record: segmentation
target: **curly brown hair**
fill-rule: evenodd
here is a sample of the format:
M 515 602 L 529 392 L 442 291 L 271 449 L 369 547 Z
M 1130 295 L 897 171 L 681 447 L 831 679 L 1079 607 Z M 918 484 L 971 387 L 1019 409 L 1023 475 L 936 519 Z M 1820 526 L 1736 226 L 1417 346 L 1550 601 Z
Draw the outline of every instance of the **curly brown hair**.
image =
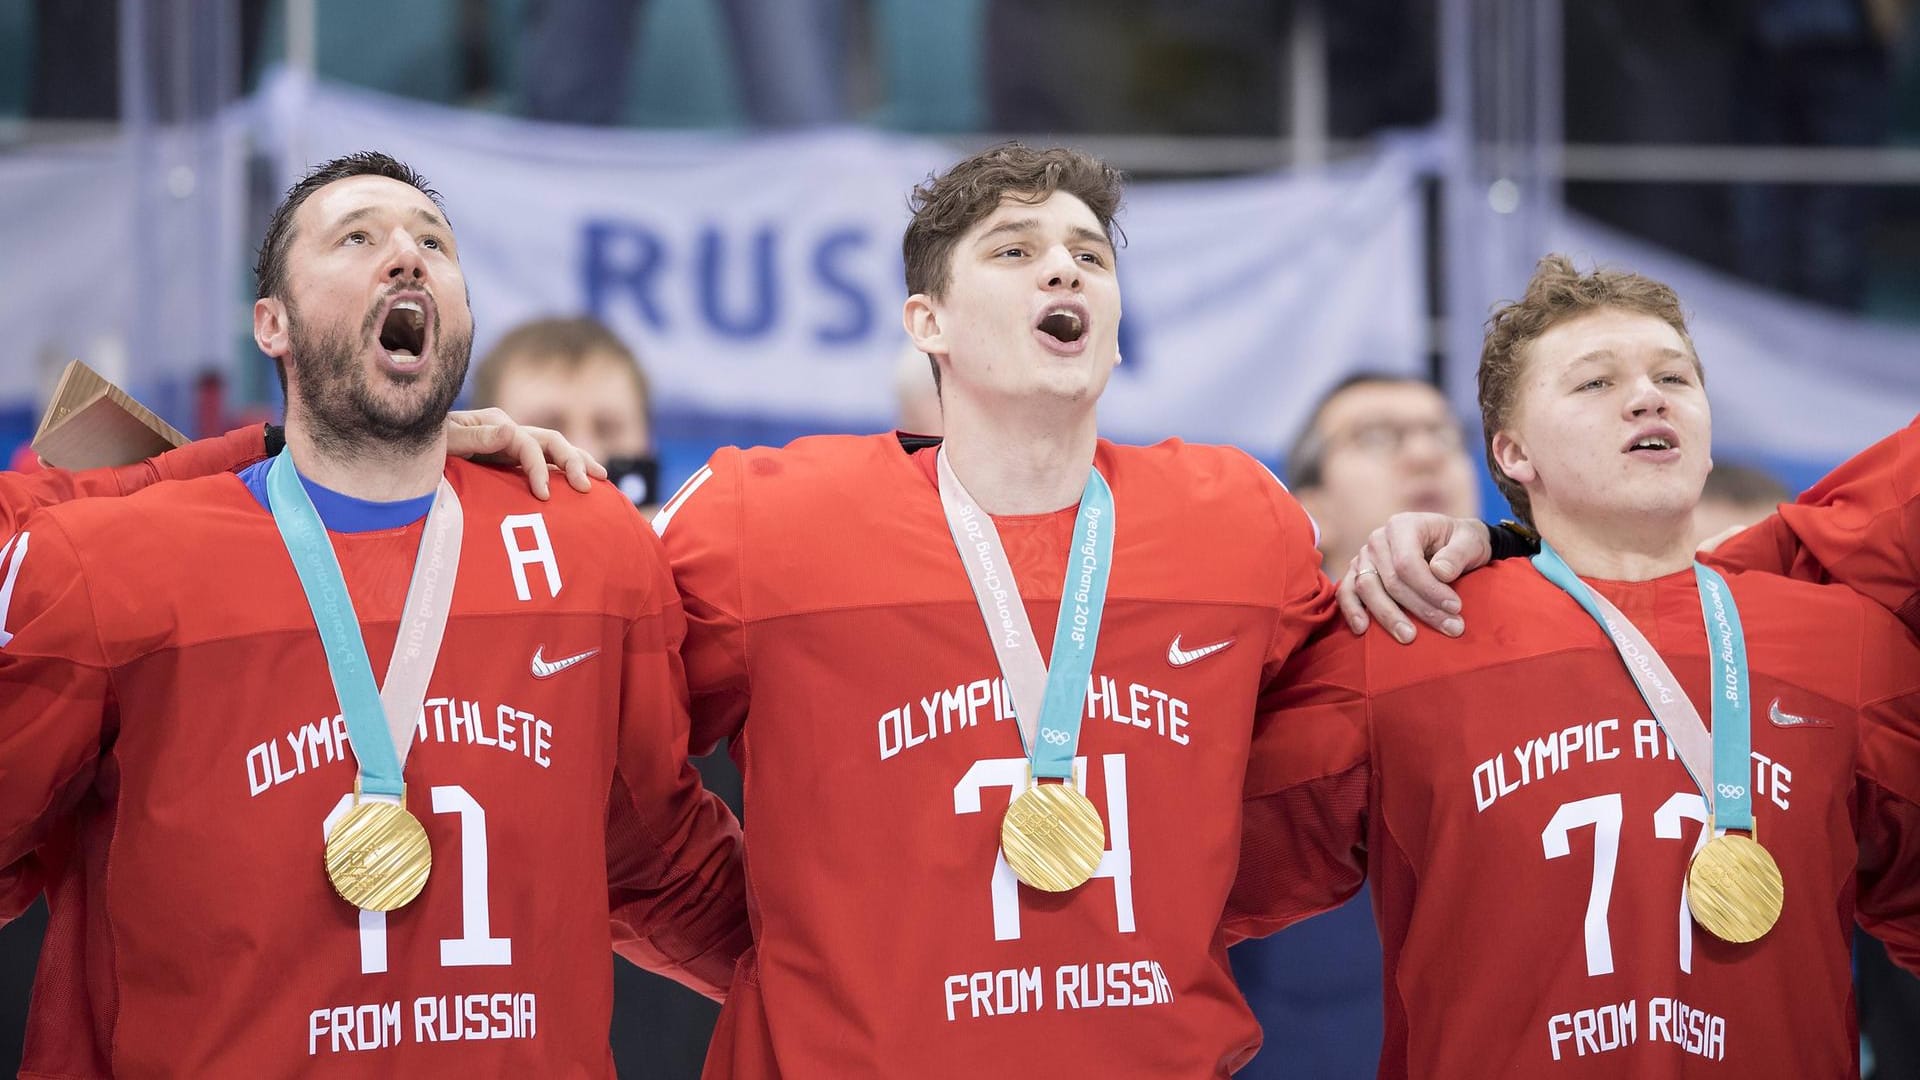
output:
M 1093 212 L 1110 241 L 1115 233 L 1113 220 L 1121 204 L 1123 174 L 1090 155 L 1067 148 L 1036 149 L 1010 141 L 977 153 L 915 188 L 908 201 L 912 216 L 902 240 L 907 292 L 941 297 L 951 282 L 953 248 L 971 228 L 998 208 L 1005 197 L 1038 204 L 1060 190 L 1079 198 Z
M 1613 309 L 1652 316 L 1666 322 L 1680 335 L 1704 384 L 1704 377 L 1677 293 L 1664 283 L 1624 270 L 1597 267 L 1589 274 L 1581 274 L 1567 256 L 1555 253 L 1540 259 L 1521 299 L 1497 305 L 1489 319 L 1478 372 L 1478 392 L 1489 471 L 1521 522 L 1532 524 L 1530 499 L 1522 486 L 1508 477 L 1495 460 L 1492 447 L 1494 436 L 1511 422 L 1529 346 L 1554 326 L 1596 310 Z

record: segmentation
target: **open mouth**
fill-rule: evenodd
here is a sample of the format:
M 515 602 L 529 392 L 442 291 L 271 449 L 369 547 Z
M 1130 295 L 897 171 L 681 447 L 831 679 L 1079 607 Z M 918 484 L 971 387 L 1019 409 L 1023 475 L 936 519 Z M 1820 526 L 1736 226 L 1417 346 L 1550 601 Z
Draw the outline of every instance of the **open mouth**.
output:
M 1677 435 L 1672 429 L 1664 426 L 1656 426 L 1636 435 L 1621 451 L 1631 456 L 1640 456 L 1650 460 L 1666 462 L 1677 459 L 1679 442 Z
M 1063 343 L 1078 342 L 1085 332 L 1085 321 L 1081 314 L 1072 309 L 1053 309 L 1045 314 L 1038 324 L 1037 329 Z
M 381 324 L 378 343 L 394 360 L 403 361 L 417 360 L 425 348 L 427 332 L 427 316 L 423 305 L 416 300 L 404 299 L 396 302 L 389 308 Z

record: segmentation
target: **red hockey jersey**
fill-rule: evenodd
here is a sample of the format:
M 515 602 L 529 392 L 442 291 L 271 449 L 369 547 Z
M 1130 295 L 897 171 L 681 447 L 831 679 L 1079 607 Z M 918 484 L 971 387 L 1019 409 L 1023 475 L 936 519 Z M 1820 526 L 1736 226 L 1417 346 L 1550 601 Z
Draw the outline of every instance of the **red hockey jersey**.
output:
M 1333 611 L 1307 516 L 1266 470 L 1237 450 L 1169 442 L 1145 449 L 1100 443 L 1095 457 L 1115 496 L 1115 556 L 1077 752 L 1085 791 L 1105 821 L 1108 851 L 1092 881 L 1060 895 L 1020 886 L 998 852 L 1001 817 L 1028 773 L 987 631 L 942 513 L 931 448 L 909 455 L 889 436 L 804 439 L 783 450 L 722 450 L 656 516 L 690 618 L 686 655 L 697 750 L 727 736 L 742 767 L 755 943 L 721 1018 L 706 1073 L 716 1077 L 1223 1076 L 1253 1054 L 1259 1030 L 1233 983 L 1224 950 L 1245 917 L 1227 905 L 1239 855 L 1242 788 L 1261 695 L 1299 642 Z M 1052 641 L 1075 509 L 995 520 L 1043 650 Z
M 407 803 L 430 837 L 435 868 L 420 897 L 392 914 L 360 913 L 333 893 L 322 866 L 325 826 L 349 807 L 356 769 L 311 613 L 259 489 L 266 469 L 160 486 L 124 499 L 83 499 L 40 512 L 9 543 L 15 570 L 0 605 L 0 865 L 49 848 L 51 921 L 39 970 L 24 1062 L 26 1076 L 609 1076 L 610 925 L 635 958 L 717 996 L 747 940 L 736 828 L 724 805 L 704 793 L 686 759 L 687 718 L 678 650 L 684 623 L 658 543 L 626 500 L 605 484 L 586 496 L 558 486 L 550 504 L 532 499 L 520 474 L 454 461 L 446 474 L 461 496 L 466 526 L 451 615 L 406 767 Z M 423 509 L 318 496 L 377 672 L 384 671 L 421 534 Z
M 1459 583 L 1471 621 L 1462 639 L 1424 633 L 1408 648 L 1377 634 L 1328 633 L 1295 658 L 1283 690 L 1287 706 L 1254 759 L 1268 800 L 1255 803 L 1248 834 L 1280 838 L 1309 882 L 1336 880 L 1338 868 L 1366 866 L 1386 955 L 1386 1031 L 1380 1076 L 1439 1079 L 1739 1077 L 1835 1080 L 1858 1075 L 1849 950 L 1855 914 L 1909 965 L 1920 959 L 1920 647 L 1885 611 L 1850 592 L 1755 573 L 1730 576 L 1747 639 L 1753 693 L 1752 778 L 1758 837 L 1780 863 L 1787 897 L 1779 924 L 1756 944 L 1729 945 L 1696 928 L 1682 905 L 1682 879 L 1706 812 L 1700 794 L 1641 699 L 1610 640 L 1586 613 L 1524 560 L 1506 560 Z M 1693 573 L 1638 583 L 1591 582 L 1651 640 L 1697 703 L 1708 700 L 1707 640 Z
M 1783 505 L 1778 513 L 1720 546 L 1714 559 L 1728 565 L 1792 575 L 1809 581 L 1842 583 L 1872 598 L 1900 616 L 1916 633 L 1920 633 L 1920 416 L 1914 422 L 1847 461 L 1794 503 Z

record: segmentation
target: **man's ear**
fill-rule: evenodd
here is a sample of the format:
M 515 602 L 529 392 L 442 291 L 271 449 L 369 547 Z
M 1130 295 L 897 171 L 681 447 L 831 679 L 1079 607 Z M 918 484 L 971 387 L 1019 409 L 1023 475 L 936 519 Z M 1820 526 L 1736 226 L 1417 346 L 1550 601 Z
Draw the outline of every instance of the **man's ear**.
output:
M 924 293 L 915 293 L 904 302 L 902 313 L 902 325 L 917 351 L 930 355 L 943 354 L 949 351 L 945 343 L 940 315 L 932 298 Z
M 1507 478 L 1522 486 L 1537 480 L 1537 471 L 1525 448 L 1510 432 L 1503 430 L 1494 434 L 1490 446 L 1494 461 Z
M 278 298 L 268 297 L 256 300 L 253 310 L 253 324 L 254 340 L 262 353 L 283 361 L 290 355 L 290 323 L 285 303 Z

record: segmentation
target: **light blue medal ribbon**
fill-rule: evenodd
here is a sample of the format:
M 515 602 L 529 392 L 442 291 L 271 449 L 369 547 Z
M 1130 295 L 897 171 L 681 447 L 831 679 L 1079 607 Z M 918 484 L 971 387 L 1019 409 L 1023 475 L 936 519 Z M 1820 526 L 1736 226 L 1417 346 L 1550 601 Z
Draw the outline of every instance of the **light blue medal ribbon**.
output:
M 404 790 L 402 771 L 418 714 L 442 640 L 458 565 L 463 521 L 458 498 L 443 477 L 428 515 L 384 688 L 376 689 L 361 629 L 325 528 L 293 465 L 290 450 L 283 450 L 269 467 L 267 485 L 269 507 L 294 566 L 320 634 L 330 674 L 358 768 L 357 787 L 363 795 L 401 798 Z
M 1073 767 L 1105 601 L 1113 549 L 1114 505 L 1111 490 L 1097 469 L 1091 469 L 1079 504 L 1057 618 L 1050 666 L 1042 662 L 1010 563 L 990 516 L 983 512 L 954 474 L 943 446 L 936 463 L 940 494 L 952 537 L 966 569 L 1010 697 L 1028 760 L 1029 786 L 1015 795 L 1001 824 L 1001 857 L 1015 877 L 1030 887 L 1056 893 L 1074 890 L 1096 872 L 1104 856 L 1105 829 L 1098 812 L 1080 789 L 1086 779 L 1073 777 Z
M 1695 569 L 1715 672 L 1711 712 L 1714 753 L 1714 796 L 1710 801 L 1718 829 L 1752 832 L 1754 823 L 1750 786 L 1751 714 L 1748 665 L 1743 632 L 1736 605 L 1724 579 L 1712 569 L 1696 562 Z
M 295 567 L 321 637 L 329 671 L 359 770 L 359 785 L 364 794 L 399 796 L 404 792 L 401 765 L 387 725 L 363 639 L 342 574 L 324 526 L 293 465 L 290 450 L 282 450 L 268 470 L 267 488 L 272 515 Z
M 1608 633 L 1642 696 L 1700 790 L 1717 831 L 1752 831 L 1754 822 L 1750 786 L 1751 719 L 1748 669 L 1744 638 L 1735 602 L 1722 576 L 1698 563 L 1694 567 L 1714 670 L 1711 732 L 1706 731 L 1697 711 L 1647 639 L 1617 609 L 1583 582 L 1551 547 L 1543 542 L 1532 562 L 1543 576 L 1567 593 Z
M 1105 603 L 1113 553 L 1114 503 L 1110 487 L 1096 468 L 1091 470 L 1079 505 L 1049 665 L 1041 662 L 1033 646 L 1033 635 L 1010 563 L 990 517 L 981 511 L 954 474 L 942 448 L 937 461 L 940 492 L 952 535 L 968 575 L 1014 704 L 1023 743 L 1036 778 L 1070 779 Z
M 1035 777 L 1070 779 L 1103 613 L 1112 560 L 1114 505 L 1110 488 L 1096 468 L 1090 472 L 1075 521 L 1072 546 L 1059 611 L 1036 738 L 1029 751 Z

